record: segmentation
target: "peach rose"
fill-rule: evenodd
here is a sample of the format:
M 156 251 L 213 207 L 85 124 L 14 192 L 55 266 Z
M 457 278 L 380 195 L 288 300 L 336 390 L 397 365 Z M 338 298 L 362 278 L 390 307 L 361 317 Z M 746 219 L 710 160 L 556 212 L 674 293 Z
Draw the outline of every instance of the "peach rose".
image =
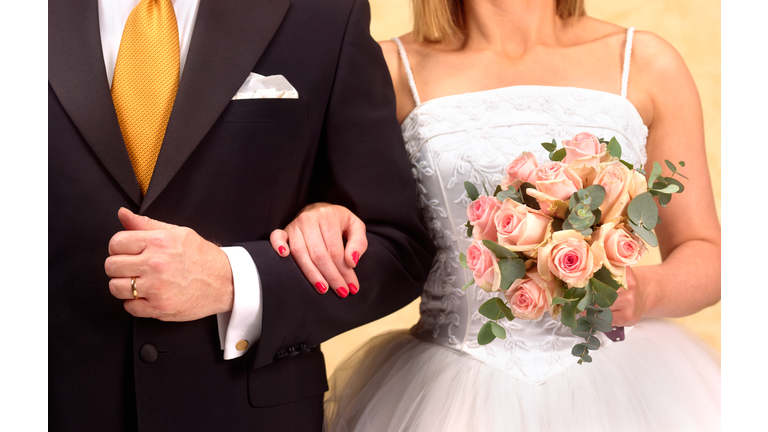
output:
M 566 152 L 566 155 L 562 162 L 572 166 L 581 166 L 585 165 L 595 167 L 601 162 L 601 158 L 606 154 L 606 144 L 602 144 L 594 134 L 583 132 L 578 134 L 571 140 L 563 140 L 562 145 Z
M 596 230 L 592 235 L 592 248 L 602 247 L 605 253 L 604 266 L 613 274 L 623 278 L 627 266 L 634 265 L 644 256 L 647 251 L 645 244 L 639 237 L 629 231 L 625 225 L 616 225 L 613 223 L 606 223 Z
M 539 249 L 538 254 L 537 270 L 542 279 L 550 281 L 555 277 L 563 281 L 570 287 L 584 287 L 596 271 L 600 269 L 604 260 L 604 251 L 599 248 L 592 249 L 581 233 L 575 230 L 564 230 L 555 232 L 545 245 Z
M 471 225 L 473 226 L 473 237 L 477 240 L 489 239 L 496 242 L 496 229 L 494 221 L 494 217 L 498 209 L 501 205 L 500 201 L 494 197 L 484 196 L 480 196 L 467 207 L 467 216 Z
M 543 193 L 533 188 L 528 188 L 526 193 L 536 200 L 540 206 L 541 212 L 549 216 L 560 218 L 564 218 L 565 213 L 569 206 L 567 201 L 560 200 Z
M 582 188 L 583 184 L 581 178 L 568 165 L 557 162 L 549 162 L 539 166 L 535 169 L 531 178 L 533 180 L 537 190 L 549 196 L 559 200 L 568 201 L 573 193 Z
M 475 241 L 469 247 L 467 251 L 467 266 L 473 271 L 473 275 L 476 285 L 487 292 L 500 291 L 500 286 L 501 276 L 498 261 L 494 254 L 479 241 Z
M 598 168 L 599 172 L 594 182 L 594 184 L 603 186 L 607 192 L 604 200 L 600 207 L 601 213 L 601 223 L 607 223 L 609 222 L 620 223 L 622 218 L 626 216 L 626 210 L 632 198 L 640 193 L 647 191 L 647 184 L 644 177 L 636 171 L 630 170 L 619 161 L 614 161 L 608 163 L 600 164 Z
M 508 165 L 504 168 L 505 177 L 501 184 L 503 189 L 507 190 L 510 185 L 517 189 L 523 182 L 529 182 L 533 172 L 538 166 L 535 156 L 529 152 L 523 152 L 520 156 L 516 158 Z
M 543 280 L 534 269 L 527 272 L 525 278 L 516 280 L 504 294 L 512 310 L 513 315 L 517 318 L 527 320 L 534 320 L 540 318 L 548 310 L 552 316 L 553 312 L 551 303 L 554 296 L 562 294 L 557 287 L 557 281 L 552 281 L 548 282 Z
M 553 219 L 542 212 L 533 209 L 509 199 L 505 199 L 495 216 L 495 221 L 498 243 L 505 246 L 514 251 L 532 252 L 545 242 L 546 238 L 550 235 Z

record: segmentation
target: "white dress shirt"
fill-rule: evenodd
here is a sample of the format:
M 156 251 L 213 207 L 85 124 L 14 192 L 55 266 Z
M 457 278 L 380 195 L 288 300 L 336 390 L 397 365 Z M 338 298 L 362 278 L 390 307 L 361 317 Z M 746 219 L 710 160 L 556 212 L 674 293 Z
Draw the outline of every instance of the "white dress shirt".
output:
M 223 313 L 217 315 L 219 333 L 221 348 L 224 352 L 224 359 L 232 359 L 242 356 L 260 338 L 262 323 L 262 298 L 258 271 L 249 253 L 243 247 L 223 247 L 222 250 L 227 254 L 232 271 L 234 288 L 234 304 L 231 312 Z M 100 34 L 108 81 L 111 88 L 120 43 L 124 27 L 130 13 L 141 0 L 98 0 Z M 199 5 L 199 0 L 171 0 L 176 14 L 180 42 L 180 79 L 184 68 Z M 241 351 L 236 348 L 239 341 L 247 341 L 247 348 Z

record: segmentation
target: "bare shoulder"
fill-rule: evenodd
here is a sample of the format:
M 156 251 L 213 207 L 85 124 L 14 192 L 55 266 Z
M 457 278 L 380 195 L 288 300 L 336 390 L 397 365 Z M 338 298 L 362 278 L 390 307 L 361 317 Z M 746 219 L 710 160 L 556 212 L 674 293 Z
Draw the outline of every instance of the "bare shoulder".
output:
M 635 31 L 632 50 L 632 63 L 633 71 L 656 76 L 671 77 L 682 74 L 687 76 L 689 73 L 687 67 L 681 55 L 672 45 L 662 38 L 654 33 L 647 31 Z

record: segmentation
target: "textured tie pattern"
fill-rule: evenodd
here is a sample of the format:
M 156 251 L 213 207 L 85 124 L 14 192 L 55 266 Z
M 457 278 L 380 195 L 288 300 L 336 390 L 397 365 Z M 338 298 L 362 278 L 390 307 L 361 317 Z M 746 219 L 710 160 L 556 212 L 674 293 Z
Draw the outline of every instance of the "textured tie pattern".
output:
M 175 13 L 170 0 L 141 0 L 129 15 L 122 35 L 116 63 L 111 92 L 121 130 L 131 162 L 143 195 L 146 194 L 154 169 L 174 102 L 179 81 L 179 37 Z

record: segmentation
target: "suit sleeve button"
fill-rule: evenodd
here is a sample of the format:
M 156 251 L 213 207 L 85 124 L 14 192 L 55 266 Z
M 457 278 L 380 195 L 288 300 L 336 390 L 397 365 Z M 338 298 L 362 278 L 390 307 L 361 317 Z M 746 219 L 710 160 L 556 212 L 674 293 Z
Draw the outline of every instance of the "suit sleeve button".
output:
M 310 348 L 305 345 L 307 344 L 301 344 L 299 349 L 300 353 L 305 354 L 310 352 L 311 350 Z
M 145 363 L 152 363 L 157 359 L 158 355 L 158 350 L 154 345 L 150 344 L 146 344 L 141 347 L 140 352 L 140 356 L 141 360 Z
M 295 356 L 301 353 L 293 347 L 289 347 L 287 353 L 288 356 Z

